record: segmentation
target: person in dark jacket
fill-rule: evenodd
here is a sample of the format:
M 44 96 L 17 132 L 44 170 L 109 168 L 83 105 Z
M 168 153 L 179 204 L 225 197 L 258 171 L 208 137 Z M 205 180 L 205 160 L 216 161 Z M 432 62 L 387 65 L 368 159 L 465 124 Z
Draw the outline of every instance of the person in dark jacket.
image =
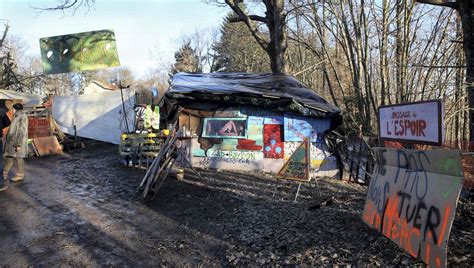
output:
M 3 129 L 7 127 L 12 123 L 6 113 L 8 111 L 5 109 L 1 108 L 0 111 L 0 192 L 5 190 L 9 187 L 4 183 L 3 170 Z
M 5 140 L 5 147 L 4 154 L 6 158 L 3 174 L 4 177 L 7 178 L 10 170 L 13 165 L 15 159 L 17 163 L 17 171 L 14 177 L 10 178 L 11 181 L 14 182 L 20 181 L 24 179 L 25 168 L 24 159 L 27 155 L 28 149 L 27 141 L 28 143 L 28 118 L 26 114 L 23 110 L 23 106 L 21 103 L 17 103 L 12 106 L 16 110 Z

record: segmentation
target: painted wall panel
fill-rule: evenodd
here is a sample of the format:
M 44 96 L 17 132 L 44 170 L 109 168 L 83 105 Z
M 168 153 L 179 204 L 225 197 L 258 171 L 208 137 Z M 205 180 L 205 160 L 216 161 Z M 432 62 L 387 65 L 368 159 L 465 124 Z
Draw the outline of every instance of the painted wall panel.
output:
M 309 138 L 311 142 L 322 141 L 322 136 L 325 131 L 329 129 L 330 125 L 330 119 L 323 118 L 319 119 L 298 116 L 287 114 L 285 114 L 284 121 L 284 141 L 302 141 L 306 138 Z
M 274 124 L 283 125 L 284 123 L 284 117 L 281 115 L 267 115 L 269 116 L 265 116 L 264 124 Z
M 283 130 L 282 125 L 264 125 L 264 154 L 265 158 L 273 158 L 277 159 L 284 158 L 284 143 L 282 140 L 282 132 Z
M 247 121 L 248 119 L 248 125 L 262 125 L 264 121 L 265 118 L 264 117 L 256 116 L 248 116 Z
M 262 135 L 263 133 L 263 125 L 248 125 L 248 133 L 249 135 L 254 134 Z
M 330 121 L 327 119 L 319 119 L 290 115 L 285 115 L 258 109 L 254 109 L 242 108 L 240 113 L 244 116 L 249 115 L 246 119 L 247 133 L 246 138 L 227 137 L 220 140 L 210 141 L 212 146 L 208 151 L 206 155 L 204 150 L 200 149 L 200 145 L 195 138 L 193 142 L 193 148 L 191 153 L 193 157 L 193 164 L 198 167 L 207 167 L 224 169 L 254 171 L 259 170 L 273 173 L 277 173 L 282 167 L 291 154 L 298 147 L 305 136 L 312 138 L 313 142 L 311 142 L 310 147 L 311 176 L 333 176 L 337 174 L 337 167 L 335 157 L 330 157 L 325 147 L 324 143 L 316 142 L 329 127 Z M 291 141 L 284 141 L 288 137 Z M 215 141 L 220 143 L 212 145 Z

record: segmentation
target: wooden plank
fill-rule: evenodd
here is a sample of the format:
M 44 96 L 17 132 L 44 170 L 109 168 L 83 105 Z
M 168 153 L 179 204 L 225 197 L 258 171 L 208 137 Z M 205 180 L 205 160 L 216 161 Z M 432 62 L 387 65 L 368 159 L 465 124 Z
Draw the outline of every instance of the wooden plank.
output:
M 44 137 L 34 138 L 33 141 L 34 146 L 39 156 L 51 155 L 56 154 L 62 154 L 62 149 L 60 144 L 55 136 L 51 136 L 47 137 Z

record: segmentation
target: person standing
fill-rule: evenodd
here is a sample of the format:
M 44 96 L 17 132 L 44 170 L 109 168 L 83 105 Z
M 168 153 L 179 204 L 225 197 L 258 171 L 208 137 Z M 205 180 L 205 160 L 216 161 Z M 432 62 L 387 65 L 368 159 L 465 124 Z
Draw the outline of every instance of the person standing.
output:
M 9 187 L 4 183 L 3 168 L 3 129 L 7 127 L 12 123 L 7 115 L 7 110 L 5 109 L 0 109 L 0 173 L 0 192 L 5 190 Z
M 16 110 L 12 121 L 10 127 L 6 136 L 5 149 L 4 153 L 6 158 L 5 166 L 3 172 L 3 177 L 6 179 L 8 176 L 9 172 L 13 165 L 15 159 L 17 163 L 17 171 L 14 177 L 10 178 L 11 181 L 14 182 L 20 181 L 24 179 L 25 172 L 25 168 L 24 159 L 27 155 L 28 151 L 28 147 L 27 143 L 28 139 L 28 118 L 26 114 L 23 110 L 23 106 L 21 103 L 17 103 L 12 106 Z

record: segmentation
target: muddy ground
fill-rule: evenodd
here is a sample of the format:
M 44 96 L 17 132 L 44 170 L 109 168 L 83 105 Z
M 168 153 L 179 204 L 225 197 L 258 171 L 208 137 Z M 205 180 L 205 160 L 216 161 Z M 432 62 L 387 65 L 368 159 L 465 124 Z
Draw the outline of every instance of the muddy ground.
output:
M 155 200 L 145 205 L 136 189 L 146 171 L 118 165 L 118 146 L 101 143 L 92 143 L 82 150 L 77 150 L 68 154 L 27 160 L 27 175 L 24 183 L 13 185 L 5 192 L 0 193 L 0 266 L 42 266 L 61 265 L 100 266 L 104 265 L 133 266 L 215 265 L 219 266 L 252 264 L 257 265 L 273 264 L 284 265 L 330 265 L 341 264 L 364 265 L 399 265 L 422 264 L 399 249 L 393 243 L 364 224 L 361 217 L 367 187 L 331 179 L 320 180 L 317 184 L 303 187 L 297 203 L 291 202 L 298 186 L 289 182 L 279 183 L 275 198 L 271 198 L 276 180 L 262 174 L 247 174 L 224 172 L 201 171 L 202 179 L 188 171 L 183 180 L 170 179 L 166 181 Z M 459 205 L 448 247 L 448 264 L 473 267 L 473 207 L 471 202 L 463 199 Z M 319 208 L 314 206 L 332 195 L 333 203 Z

